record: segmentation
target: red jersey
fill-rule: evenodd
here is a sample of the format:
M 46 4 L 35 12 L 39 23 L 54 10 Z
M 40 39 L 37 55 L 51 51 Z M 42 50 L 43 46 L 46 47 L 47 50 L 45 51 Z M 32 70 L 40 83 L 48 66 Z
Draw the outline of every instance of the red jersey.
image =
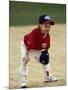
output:
M 42 44 L 45 43 L 47 44 L 46 50 L 47 49 L 51 48 L 50 47 L 50 37 L 49 33 L 45 36 L 47 37 L 43 36 L 46 35 L 42 33 L 40 28 L 39 27 L 34 29 L 33 28 L 32 32 L 29 33 L 24 36 L 24 43 L 28 50 L 31 49 L 38 50 L 42 50 L 43 49 Z

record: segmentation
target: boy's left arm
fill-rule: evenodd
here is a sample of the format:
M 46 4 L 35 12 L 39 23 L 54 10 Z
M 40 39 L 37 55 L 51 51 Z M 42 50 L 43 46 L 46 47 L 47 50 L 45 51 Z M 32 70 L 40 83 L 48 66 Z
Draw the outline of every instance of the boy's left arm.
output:
M 46 65 L 49 63 L 49 55 L 48 50 L 50 47 L 50 36 L 48 35 L 47 37 L 43 39 L 42 46 L 43 50 L 42 48 L 41 53 L 39 60 L 41 64 Z
M 45 49 L 49 49 L 50 47 L 50 35 L 48 33 L 47 38 L 43 38 L 42 48 Z

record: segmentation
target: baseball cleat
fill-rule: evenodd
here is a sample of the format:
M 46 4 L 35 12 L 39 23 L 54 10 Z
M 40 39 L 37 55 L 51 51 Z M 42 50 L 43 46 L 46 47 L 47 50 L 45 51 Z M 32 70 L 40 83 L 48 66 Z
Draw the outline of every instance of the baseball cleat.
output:
M 58 78 L 54 76 L 47 76 L 45 82 L 53 82 L 58 81 Z
M 21 83 L 21 88 L 27 88 L 27 86 L 25 82 Z
M 27 86 L 21 86 L 21 88 L 27 88 Z

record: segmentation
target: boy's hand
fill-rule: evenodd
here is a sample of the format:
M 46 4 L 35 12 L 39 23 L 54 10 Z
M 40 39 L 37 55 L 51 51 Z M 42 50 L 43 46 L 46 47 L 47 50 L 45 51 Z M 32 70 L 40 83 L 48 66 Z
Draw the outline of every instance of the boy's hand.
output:
M 29 57 L 27 56 L 26 55 L 23 59 L 23 61 L 27 64 L 29 61 Z
M 28 63 L 30 59 L 29 58 L 28 51 L 23 59 L 24 62 L 27 63 Z
M 42 46 L 44 49 L 48 46 L 47 45 L 46 43 L 43 43 Z

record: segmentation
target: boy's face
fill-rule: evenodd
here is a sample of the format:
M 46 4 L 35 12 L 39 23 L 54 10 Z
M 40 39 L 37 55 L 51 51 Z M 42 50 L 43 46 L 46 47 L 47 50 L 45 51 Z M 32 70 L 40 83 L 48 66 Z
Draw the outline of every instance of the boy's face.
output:
M 48 33 L 49 32 L 51 27 L 50 23 L 45 23 L 47 24 L 39 24 L 40 28 L 43 34 L 44 33 Z

